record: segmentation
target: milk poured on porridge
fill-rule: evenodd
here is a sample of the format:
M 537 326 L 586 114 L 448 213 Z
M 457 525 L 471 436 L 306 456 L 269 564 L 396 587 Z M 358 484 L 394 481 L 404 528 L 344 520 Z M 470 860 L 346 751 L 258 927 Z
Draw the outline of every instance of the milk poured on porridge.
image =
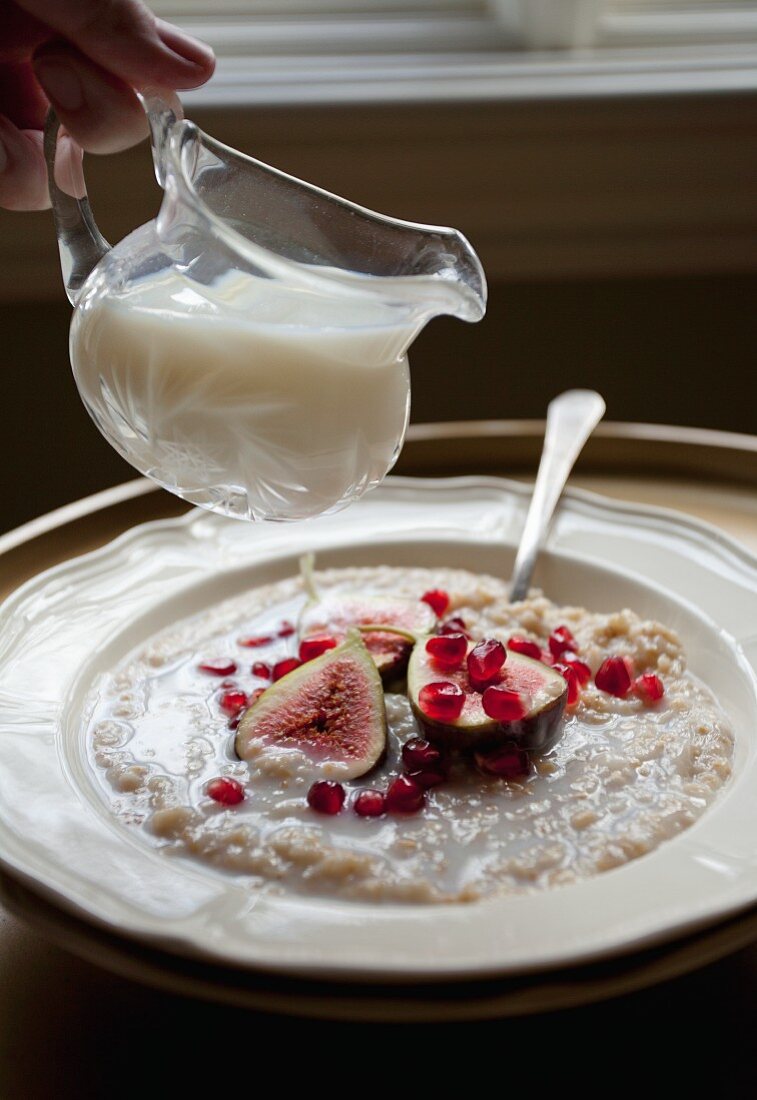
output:
M 243 761 L 236 757 L 227 698 L 238 691 L 248 700 L 271 684 L 271 668 L 296 658 L 297 638 L 294 628 L 307 599 L 297 578 L 254 590 L 160 634 L 102 679 L 93 695 L 88 738 L 103 794 L 122 823 L 149 844 L 260 889 L 371 901 L 468 902 L 496 894 L 542 890 L 605 872 L 646 854 L 695 823 L 730 777 L 733 739 L 726 717 L 707 688 L 687 672 L 682 644 L 670 629 L 624 610 L 608 615 L 557 606 L 538 594 L 511 606 L 502 581 L 459 571 L 383 568 L 328 571 L 316 576 L 323 594 L 361 593 L 416 599 L 431 590 L 450 594 L 444 616 L 457 618 L 474 638 L 510 640 L 515 634 L 545 648 L 558 627 L 566 627 L 592 676 L 568 710 L 563 736 L 547 755 L 533 756 L 524 771 L 505 778 L 483 774 L 464 753 L 451 755 L 444 781 L 426 790 L 421 811 L 362 817 L 354 811 L 361 792 L 386 791 L 403 772 L 402 747 L 422 732 L 400 684 L 389 685 L 385 700 L 389 732 L 386 756 L 368 775 L 344 782 L 344 806 L 329 816 L 314 811 L 307 798 L 313 782 L 313 762 L 292 746 L 261 745 Z M 604 661 L 621 656 L 636 674 L 664 683 L 664 697 L 651 701 L 631 692 L 620 699 L 593 682 Z M 222 779 L 243 793 L 236 805 L 214 800 L 208 793 Z
M 71 359 L 76 380 L 94 419 L 116 449 L 140 470 L 191 502 L 246 519 L 299 519 L 340 508 L 380 482 L 398 457 L 409 415 L 410 389 L 406 350 L 422 321 L 397 323 L 396 309 L 359 293 L 345 300 L 302 287 L 295 287 L 233 271 L 206 287 L 172 268 L 141 278 L 118 295 L 87 298 L 74 316 L 71 333 Z

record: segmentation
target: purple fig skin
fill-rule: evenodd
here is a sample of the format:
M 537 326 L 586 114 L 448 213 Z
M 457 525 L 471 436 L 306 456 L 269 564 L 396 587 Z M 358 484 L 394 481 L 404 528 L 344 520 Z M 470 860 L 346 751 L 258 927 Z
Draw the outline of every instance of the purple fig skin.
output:
M 506 685 L 516 691 L 518 675 L 532 683 L 536 677 L 549 687 L 549 697 L 522 719 L 509 722 L 499 722 L 485 715 L 479 701 L 482 697 L 472 690 L 464 661 L 460 669 L 451 673 L 434 668 L 425 651 L 425 639 L 421 639 L 412 654 L 408 671 L 408 696 L 415 716 L 428 740 L 444 748 L 465 751 L 490 751 L 508 742 L 513 742 L 520 748 L 532 753 L 546 754 L 559 740 L 564 730 L 564 720 L 567 703 L 568 686 L 559 673 L 538 661 L 509 651 L 501 675 L 514 680 Z M 449 724 L 431 718 L 422 711 L 418 703 L 419 690 L 427 683 L 441 680 L 454 680 L 470 696 L 460 717 Z
M 471 731 L 461 727 L 445 725 L 428 718 L 411 699 L 411 705 L 415 716 L 424 732 L 426 738 L 441 747 L 458 750 L 490 751 L 510 741 L 530 753 L 545 754 L 557 744 L 563 733 L 567 694 L 567 689 L 564 695 L 546 707 L 523 719 L 507 723 L 492 722 L 491 727 L 484 727 Z

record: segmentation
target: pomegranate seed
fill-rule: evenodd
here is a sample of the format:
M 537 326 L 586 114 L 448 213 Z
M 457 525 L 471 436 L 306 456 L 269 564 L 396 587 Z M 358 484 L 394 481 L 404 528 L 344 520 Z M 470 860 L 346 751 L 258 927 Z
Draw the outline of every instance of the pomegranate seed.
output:
M 467 660 L 468 672 L 474 687 L 479 687 L 491 681 L 499 672 L 506 660 L 506 650 L 500 641 L 489 639 L 477 644 L 468 655 Z
M 265 694 L 266 689 L 261 687 L 261 688 L 254 689 L 250 696 L 249 699 L 250 704 L 256 702 L 261 696 Z
M 553 631 L 548 640 L 548 644 L 550 651 L 555 658 L 559 658 L 566 650 L 577 652 L 578 648 L 576 641 L 571 631 L 566 626 L 560 625 Z
M 464 620 L 459 616 L 453 616 L 441 624 L 439 628 L 439 633 L 443 634 L 462 633 L 467 635 L 467 627 Z
M 257 648 L 271 644 L 275 640 L 273 636 L 267 635 L 265 636 L 247 636 L 238 639 L 238 645 L 248 648 Z
M 421 738 L 413 738 L 406 742 L 402 749 L 402 758 L 405 768 L 410 771 L 417 771 L 429 768 L 434 769 L 441 763 L 442 755 L 439 749 L 428 741 Z
M 365 789 L 358 793 L 353 802 L 352 807 L 355 813 L 363 817 L 377 817 L 383 815 L 386 811 L 386 797 L 381 791 L 373 789 Z
M 442 668 L 452 669 L 460 666 L 467 652 L 468 639 L 466 635 L 461 633 L 448 633 L 442 635 L 432 636 L 427 640 L 425 648 L 432 658 L 433 664 Z
M 507 643 L 507 648 L 522 655 L 536 660 L 540 660 L 542 651 L 539 645 L 521 636 L 516 635 L 510 638 Z
M 253 675 L 263 679 L 270 680 L 272 676 L 272 669 L 270 665 L 264 662 L 254 662 L 251 670 Z
M 664 686 L 660 678 L 656 675 L 652 673 L 647 673 L 640 676 L 633 681 L 633 691 L 642 701 L 648 705 L 658 702 L 664 695 Z
M 446 781 L 447 777 L 446 771 L 439 768 L 430 768 L 426 770 L 415 771 L 408 773 L 410 778 L 414 780 L 425 789 L 439 785 Z
M 568 686 L 567 702 L 569 706 L 573 706 L 578 702 L 580 691 L 580 686 L 577 673 L 571 664 L 560 662 L 555 662 L 553 666 L 554 670 L 560 673 L 566 681 Z
M 295 632 L 295 627 L 291 622 L 284 620 L 280 625 L 276 635 L 280 638 L 284 638 L 292 636 Z
M 307 795 L 307 800 L 310 807 L 317 812 L 326 815 L 335 815 L 339 813 L 345 801 L 345 789 L 341 784 L 335 781 L 324 780 L 315 782 L 311 786 Z
M 626 658 L 614 656 L 606 659 L 599 668 L 595 676 L 595 683 L 596 687 L 607 693 L 620 698 L 626 697 L 631 689 L 631 677 Z
M 498 686 L 490 686 L 483 692 L 482 703 L 484 711 L 489 717 L 501 722 L 509 722 L 521 720 L 527 715 L 528 709 L 522 696 L 517 692 Z
M 223 713 L 232 718 L 236 717 L 248 704 L 247 695 L 241 691 L 237 690 L 235 691 L 227 691 L 222 694 L 219 701 L 220 708 Z
M 401 775 L 392 781 L 386 793 L 386 807 L 389 812 L 410 813 L 416 812 L 422 808 L 425 802 L 425 790 L 416 779 L 405 775 Z
M 230 718 L 227 724 L 227 728 L 235 732 L 240 723 L 241 718 L 241 714 L 237 714 L 236 716 Z
M 421 596 L 421 601 L 427 603 L 438 617 L 442 616 L 449 606 L 450 598 L 446 591 L 438 589 L 434 589 L 426 592 Z
M 302 662 L 297 658 L 286 658 L 278 662 L 273 666 L 272 673 L 272 678 L 274 682 L 301 666 Z
M 530 768 L 528 753 L 513 744 L 509 744 L 487 753 L 475 752 L 476 764 L 483 773 L 511 780 L 521 779 L 528 775 Z
M 233 778 L 225 777 L 219 777 L 210 781 L 206 787 L 206 794 L 212 799 L 220 804 L 227 806 L 237 805 L 244 800 L 245 794 L 242 784 Z
M 299 657 L 301 662 L 307 662 L 321 655 L 328 650 L 334 648 L 338 645 L 337 639 L 328 635 L 314 635 L 314 636 L 301 640 L 299 648 Z
M 232 660 L 224 658 L 206 660 L 198 665 L 199 670 L 207 674 L 224 677 L 234 675 L 237 671 L 237 664 Z
M 587 664 L 574 654 L 569 651 L 565 651 L 562 656 L 563 663 L 568 664 L 575 674 L 578 680 L 579 684 L 583 686 L 587 684 L 591 678 L 591 670 L 588 664 Z
M 224 679 L 219 686 L 224 689 L 229 690 L 238 690 L 238 685 L 236 681 L 232 679 Z
M 465 693 L 458 685 L 447 681 L 440 681 L 426 684 L 419 690 L 419 707 L 428 717 L 442 722 L 455 720 L 460 716 L 465 702 Z

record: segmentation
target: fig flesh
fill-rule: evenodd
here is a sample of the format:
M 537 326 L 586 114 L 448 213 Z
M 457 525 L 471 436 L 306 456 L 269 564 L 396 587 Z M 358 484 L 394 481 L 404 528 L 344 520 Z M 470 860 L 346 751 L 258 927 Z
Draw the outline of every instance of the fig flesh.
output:
M 250 759 L 257 754 L 261 746 L 274 746 L 299 750 L 313 762 L 313 774 L 327 778 L 353 779 L 366 774 L 383 758 L 386 749 L 387 725 L 382 682 L 378 671 L 359 634 L 352 630 L 342 643 L 285 675 L 270 686 L 242 715 L 236 734 L 235 749 L 241 759 Z
M 326 633 L 341 639 L 351 627 L 386 625 L 416 636 L 429 634 L 436 626 L 436 615 L 430 606 L 420 600 L 388 596 L 333 593 L 307 605 L 303 611 L 299 626 L 300 638 L 306 638 L 311 635 Z M 404 674 L 413 644 L 411 640 L 399 633 L 385 632 L 373 629 L 363 635 L 363 640 L 385 682 L 396 679 Z
M 408 694 L 413 711 L 429 741 L 454 749 L 482 751 L 496 748 L 506 742 L 514 742 L 517 746 L 530 752 L 548 752 L 562 736 L 568 689 L 565 679 L 548 665 L 509 650 L 505 663 L 487 685 L 501 687 L 520 696 L 525 704 L 525 716 L 509 721 L 498 721 L 487 715 L 484 709 L 481 684 L 473 687 L 465 660 L 457 669 L 441 671 L 425 648 L 425 639 L 421 639 L 414 649 L 408 666 Z M 430 717 L 422 708 L 419 697 L 425 685 L 449 680 L 463 690 L 466 698 L 458 718 L 444 721 Z M 469 651 L 477 643 L 470 642 Z

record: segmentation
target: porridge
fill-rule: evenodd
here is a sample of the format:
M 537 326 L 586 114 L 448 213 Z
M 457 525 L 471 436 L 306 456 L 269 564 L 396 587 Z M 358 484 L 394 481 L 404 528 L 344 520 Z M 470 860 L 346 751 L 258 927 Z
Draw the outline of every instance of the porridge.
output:
M 468 902 L 494 894 L 540 890 L 610 870 L 651 851 L 695 822 L 730 777 L 733 740 L 726 717 L 707 688 L 688 673 L 681 643 L 672 630 L 624 610 L 606 615 L 554 604 L 538 593 L 511 605 L 503 581 L 458 570 L 377 567 L 317 572 L 309 595 L 307 578 L 292 578 L 253 590 L 157 635 L 101 680 L 91 698 L 88 743 L 102 790 L 120 821 L 172 857 L 188 857 L 270 891 L 369 901 Z

